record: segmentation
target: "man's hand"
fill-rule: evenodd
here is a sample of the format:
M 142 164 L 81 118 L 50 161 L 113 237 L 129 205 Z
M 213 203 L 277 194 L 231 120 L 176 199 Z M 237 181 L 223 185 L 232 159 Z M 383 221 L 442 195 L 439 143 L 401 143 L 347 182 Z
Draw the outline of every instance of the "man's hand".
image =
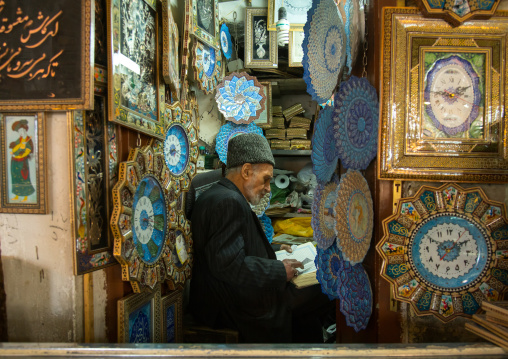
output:
M 295 259 L 284 259 L 282 261 L 285 267 L 287 277 L 287 281 L 289 281 L 299 274 L 296 268 L 300 268 L 302 269 L 304 268 L 303 264 Z
M 293 249 L 292 251 L 292 246 L 291 246 L 287 244 L 281 244 L 280 249 L 281 250 L 285 250 L 289 253 L 292 253 Z

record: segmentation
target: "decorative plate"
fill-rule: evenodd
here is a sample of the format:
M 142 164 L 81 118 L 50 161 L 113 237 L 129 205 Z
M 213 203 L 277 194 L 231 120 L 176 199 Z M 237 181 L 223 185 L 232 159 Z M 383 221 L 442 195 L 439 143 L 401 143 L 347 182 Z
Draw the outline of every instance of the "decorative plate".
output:
M 336 224 L 335 213 L 338 185 L 339 187 L 339 177 L 335 174 L 332 181 L 326 184 L 320 183 L 315 188 L 312 206 L 312 212 L 311 227 L 313 228 L 314 236 L 313 236 L 319 248 L 326 249 L 334 242 L 336 237 L 335 230 Z
M 367 274 L 361 264 L 352 265 L 348 262 L 342 259 L 342 254 L 336 246 L 332 245 L 324 250 L 318 247 L 315 262 L 317 270 L 316 276 L 321 285 L 322 292 L 328 296 L 330 300 L 339 299 L 341 303 L 341 311 L 346 318 L 347 325 L 353 327 L 357 332 L 362 329 L 365 329 L 372 313 L 372 292 Z
M 220 161 L 227 165 L 227 157 L 228 143 L 230 139 L 240 134 L 245 133 L 255 133 L 263 135 L 263 130 L 253 123 L 245 125 L 240 125 L 230 122 L 228 122 L 221 127 L 216 137 L 216 150 L 219 156 Z
M 261 198 L 260 203 L 254 206 L 251 206 L 254 213 L 259 217 L 263 215 L 270 205 L 270 201 L 272 196 L 272 192 L 270 192 Z
M 361 27 L 360 18 L 360 5 L 358 0 L 346 0 L 344 7 L 346 15 L 345 27 L 346 39 L 346 73 L 348 76 L 351 72 L 356 61 L 360 45 L 362 41 L 361 37 L 360 25 Z
M 336 86 L 338 81 L 339 75 L 345 64 L 345 56 L 346 38 L 343 21 L 333 0 L 319 0 L 314 2 L 307 16 L 308 20 L 304 27 L 304 40 L 302 45 L 304 53 L 302 64 L 304 68 L 304 79 L 307 85 L 307 92 L 313 97 L 311 98 L 320 104 L 325 103 L 329 101 Z
M 225 58 L 229 60 L 231 58 L 232 54 L 233 46 L 229 29 L 225 23 L 224 22 L 221 26 L 220 31 L 220 38 L 221 48 Z
M 223 114 L 226 120 L 239 124 L 247 124 L 258 118 L 265 108 L 266 97 L 262 85 L 258 82 L 256 77 L 251 76 L 244 72 L 240 73 L 233 72 L 228 76 L 224 78 L 222 82 L 217 88 L 215 99 L 217 103 L 219 111 Z
M 139 293 L 145 286 L 153 289 L 156 284 L 168 279 L 165 274 L 168 269 L 164 263 L 164 252 L 172 250 L 172 244 L 169 240 L 169 231 L 168 224 L 172 222 L 170 214 L 176 204 L 171 202 L 175 195 L 171 177 L 164 164 L 163 153 L 154 151 L 152 145 L 153 139 L 147 146 L 133 149 L 130 153 L 127 161 L 119 164 L 119 179 L 113 189 L 113 212 L 111 222 L 111 227 L 114 238 L 114 256 L 122 266 L 122 280 L 131 282 L 134 292 Z
M 198 88 L 204 91 L 205 94 L 209 94 L 213 92 L 222 79 L 222 63 L 220 54 L 220 50 L 215 50 L 214 48 L 204 44 L 195 39 L 193 47 L 193 59 L 194 79 L 198 84 Z
M 349 170 L 341 178 L 337 194 L 337 200 L 335 209 L 336 221 L 337 246 L 342 251 L 344 260 L 351 262 L 352 265 L 362 262 L 370 246 L 372 236 L 373 224 L 373 205 L 371 193 L 367 182 L 359 171 Z
M 196 165 L 198 154 L 198 147 L 197 132 L 192 122 L 192 117 L 190 111 L 184 111 L 178 101 L 170 106 L 166 106 L 166 123 L 170 123 L 166 128 L 166 132 L 164 144 L 164 157 L 170 173 L 175 179 L 175 186 L 177 186 L 177 191 L 188 191 L 192 179 L 196 173 Z
M 320 183 L 325 183 L 329 182 L 337 167 L 338 159 L 338 153 L 335 138 L 335 129 L 333 121 L 333 107 L 328 106 L 320 111 L 318 120 L 316 122 L 314 132 L 312 139 L 312 151 L 311 156 L 313 171 Z
M 273 229 L 271 218 L 269 217 L 264 213 L 259 217 L 259 219 L 262 227 L 269 242 L 270 243 L 272 243 L 273 238 L 274 234 L 274 227 Z
M 165 248 L 164 255 L 164 261 L 170 290 L 182 289 L 187 279 L 191 278 L 193 259 L 193 245 L 190 222 L 186 219 L 183 211 L 176 210 L 171 212 L 170 222 L 173 228 L 169 231 L 169 241 L 171 245 Z
M 352 75 L 348 81 L 341 83 L 339 91 L 335 95 L 335 107 L 333 116 L 335 124 L 335 136 L 338 153 L 342 165 L 346 168 L 365 170 L 377 153 L 379 103 L 375 89 L 366 78 L 359 78 Z
M 504 204 L 489 200 L 483 191 L 479 187 L 465 189 L 453 183 L 447 183 L 438 188 L 422 186 L 413 197 L 399 199 L 396 213 L 383 221 L 384 236 L 375 248 L 383 259 L 381 275 L 392 284 L 395 298 L 410 304 L 418 315 L 434 315 L 444 323 L 461 316 L 469 317 L 479 311 L 484 300 L 493 301 L 502 300 L 508 288 L 508 221 Z

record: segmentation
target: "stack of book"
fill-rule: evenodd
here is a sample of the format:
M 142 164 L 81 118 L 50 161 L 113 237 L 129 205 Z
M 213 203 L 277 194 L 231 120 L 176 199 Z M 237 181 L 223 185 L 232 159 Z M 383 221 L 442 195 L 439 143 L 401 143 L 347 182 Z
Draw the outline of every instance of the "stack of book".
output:
M 304 113 L 305 111 L 302 106 L 301 104 L 295 104 L 284 110 L 283 109 L 283 114 L 286 120 L 289 121 L 295 116 L 301 113 Z
M 467 330 L 474 333 L 491 342 L 500 346 L 506 350 L 508 350 L 508 301 L 498 301 L 496 302 L 482 301 L 482 309 L 486 312 L 483 314 L 473 314 L 471 322 L 467 322 L 465 326 Z
M 280 117 L 284 117 L 283 116 L 282 106 L 272 106 L 272 116 Z
M 310 150 L 311 146 L 311 142 L 308 136 L 312 120 L 299 115 L 305 112 L 301 104 L 295 104 L 283 110 L 281 106 L 272 106 L 272 122 L 270 128 L 265 129 L 265 137 L 270 140 L 270 145 L 272 149 L 289 150 L 289 149 L 302 150 Z

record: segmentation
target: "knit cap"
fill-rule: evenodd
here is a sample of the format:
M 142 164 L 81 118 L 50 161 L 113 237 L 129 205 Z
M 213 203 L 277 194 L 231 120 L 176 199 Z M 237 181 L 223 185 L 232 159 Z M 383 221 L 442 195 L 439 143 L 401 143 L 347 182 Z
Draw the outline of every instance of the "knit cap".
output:
M 274 158 L 267 140 L 265 137 L 256 133 L 239 134 L 228 141 L 227 164 L 227 168 L 231 168 L 240 166 L 246 163 L 250 163 L 254 164 L 259 163 L 268 163 L 275 167 Z

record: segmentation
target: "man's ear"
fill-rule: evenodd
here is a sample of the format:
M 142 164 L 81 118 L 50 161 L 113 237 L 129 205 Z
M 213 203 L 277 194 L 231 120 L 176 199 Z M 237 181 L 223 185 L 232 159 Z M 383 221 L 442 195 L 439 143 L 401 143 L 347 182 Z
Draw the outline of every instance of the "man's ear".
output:
M 247 180 L 250 176 L 252 169 L 252 164 L 250 163 L 246 163 L 242 165 L 241 171 L 241 175 L 244 180 Z

